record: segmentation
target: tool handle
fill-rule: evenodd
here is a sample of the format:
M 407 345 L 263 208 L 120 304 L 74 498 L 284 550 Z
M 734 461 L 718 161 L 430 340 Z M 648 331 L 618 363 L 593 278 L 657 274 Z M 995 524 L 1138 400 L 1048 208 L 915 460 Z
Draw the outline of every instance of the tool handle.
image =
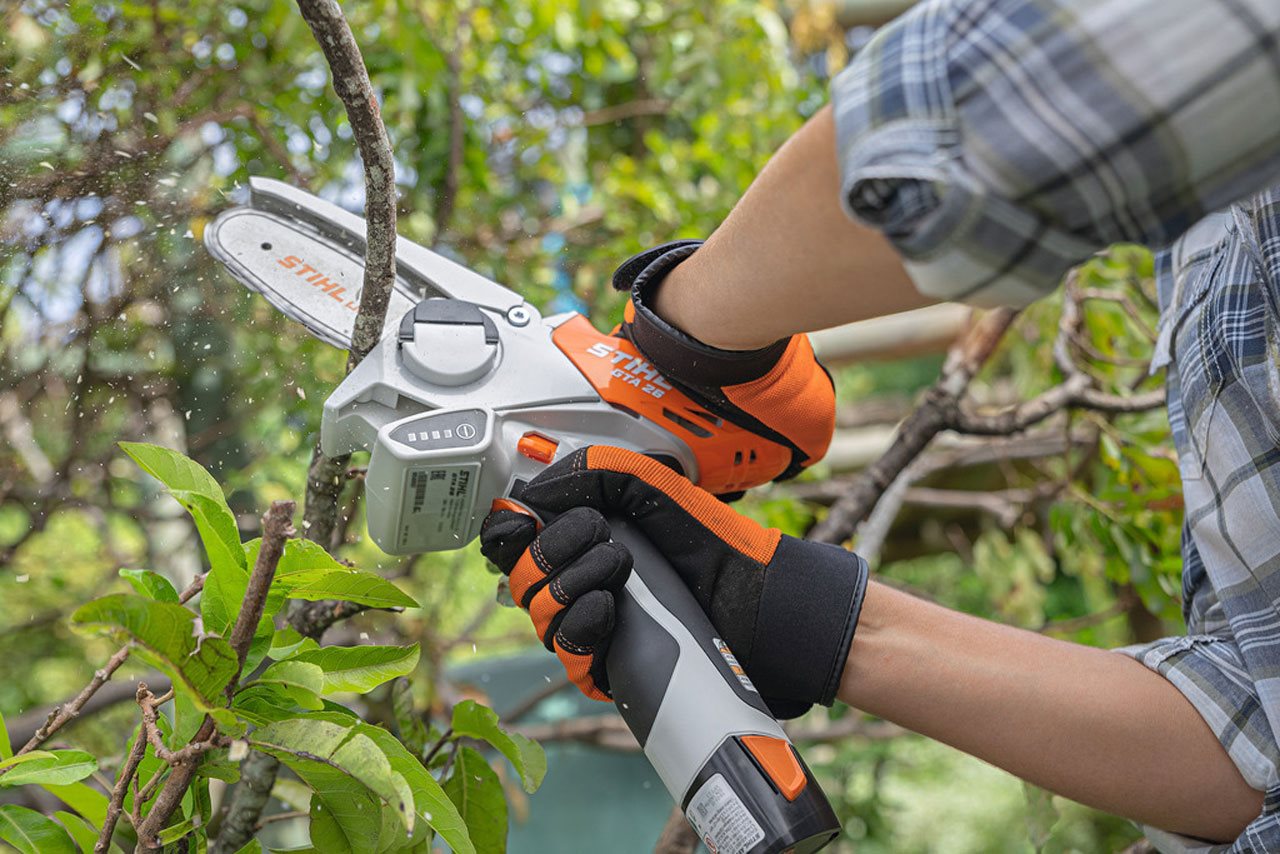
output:
M 669 762 L 697 760 L 688 751 L 714 749 L 724 734 L 741 731 L 782 735 L 781 729 L 682 579 L 633 522 L 619 517 L 608 518 L 612 538 L 629 548 L 635 567 L 617 604 L 617 620 L 606 663 L 612 694 L 621 714 L 647 753 L 649 737 L 655 727 L 668 723 L 661 718 L 694 715 L 698 720 L 678 720 L 681 739 L 680 756 L 660 757 L 659 774 Z M 672 786 L 690 779 L 669 779 L 663 778 L 677 800 L 685 794 Z M 705 732 L 706 725 L 712 725 L 714 733 Z
M 613 539 L 625 545 L 634 557 L 634 569 L 616 603 L 617 621 L 606 660 L 610 687 L 618 710 L 676 802 L 711 849 L 757 854 L 818 851 L 839 833 L 839 822 L 822 791 L 697 601 L 667 560 L 630 521 L 617 517 L 608 519 Z

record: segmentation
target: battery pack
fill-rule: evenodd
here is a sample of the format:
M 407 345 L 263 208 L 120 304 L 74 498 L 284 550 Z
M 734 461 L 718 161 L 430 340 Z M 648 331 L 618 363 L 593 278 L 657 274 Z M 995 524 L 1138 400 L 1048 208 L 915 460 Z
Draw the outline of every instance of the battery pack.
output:
M 809 770 L 788 742 L 769 738 L 768 743 L 751 741 L 753 736 L 728 738 L 700 770 L 681 808 L 711 854 L 806 854 L 820 850 L 836 838 L 840 831 L 840 821 Z

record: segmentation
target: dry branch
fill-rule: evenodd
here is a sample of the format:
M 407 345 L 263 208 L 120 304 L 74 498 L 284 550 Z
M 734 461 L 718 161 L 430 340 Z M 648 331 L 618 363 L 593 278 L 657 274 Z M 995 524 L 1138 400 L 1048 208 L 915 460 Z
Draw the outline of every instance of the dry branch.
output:
M 1064 286 L 1063 308 L 1052 350 L 1055 364 L 1063 377 L 1061 382 L 1033 399 L 990 413 L 975 412 L 965 398 L 971 379 L 995 351 L 1001 337 L 1016 315 L 1006 308 L 986 314 L 950 352 L 939 379 L 926 394 L 921 404 L 902 424 L 889 450 L 854 480 L 847 492 L 835 501 L 828 516 L 811 531 L 810 538 L 835 544 L 847 540 L 867 518 L 870 537 L 858 547 L 876 553 L 905 499 L 909 487 L 927 474 L 927 467 L 918 462 L 918 457 L 938 433 L 948 430 L 977 435 L 1004 436 L 1019 433 L 1064 410 L 1089 410 L 1113 415 L 1146 411 L 1164 404 L 1164 391 L 1158 388 L 1126 395 L 1111 394 L 1097 387 L 1097 381 L 1072 359 L 1071 343 L 1079 337 L 1083 324 L 1083 301 L 1104 298 L 1097 292 L 1080 289 L 1073 273 Z M 987 502 L 987 508 L 1006 521 L 1016 509 Z
M 810 538 L 823 542 L 840 543 L 848 538 L 906 466 L 922 452 L 937 434 L 948 426 L 949 416 L 974 377 L 993 352 L 1016 315 L 1012 310 L 998 309 L 981 317 L 950 352 L 938 381 L 926 394 L 922 403 L 903 423 L 891 447 L 879 460 L 859 476 L 848 493 L 833 505 L 827 517 L 812 530 Z

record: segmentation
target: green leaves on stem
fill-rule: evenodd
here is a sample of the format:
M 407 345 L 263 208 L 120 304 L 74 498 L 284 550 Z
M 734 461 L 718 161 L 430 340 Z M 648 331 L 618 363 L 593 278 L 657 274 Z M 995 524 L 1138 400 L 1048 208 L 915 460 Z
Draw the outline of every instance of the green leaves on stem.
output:
M 275 620 L 287 599 L 340 600 L 374 608 L 413 608 L 415 600 L 381 577 L 343 565 L 312 541 L 292 539 L 291 504 L 276 505 L 264 519 L 265 540 L 240 544 L 236 522 L 214 478 L 198 464 L 162 447 L 129 443 L 121 447 L 190 511 L 210 561 L 196 614 L 182 603 L 171 581 L 146 568 L 119 571 L 135 592 L 106 595 L 77 609 L 70 620 L 79 631 L 111 635 L 132 652 L 169 675 L 175 691 L 173 720 L 159 712 L 156 698 L 139 689 L 144 722 L 133 738 L 150 738 L 120 775 L 110 801 L 81 782 L 99 767 L 93 755 L 80 750 L 30 751 L 15 757 L 0 722 L 0 788 L 40 784 L 80 814 L 60 813 L 62 823 L 18 806 L 0 806 L 0 838 L 21 851 L 73 852 L 100 833 L 108 842 L 121 812 L 133 815 L 145 845 L 164 847 L 190 835 L 203 841 L 209 818 L 208 779 L 237 780 L 243 753 L 226 747 L 235 738 L 287 765 L 306 786 L 313 847 L 328 852 L 428 852 L 437 832 L 457 854 L 504 851 L 508 817 L 501 781 L 477 748 L 460 743 L 471 738 L 492 746 L 513 764 L 527 792 L 536 790 L 547 770 L 542 748 L 525 737 L 502 730 L 494 712 L 469 700 L 453 708 L 451 734 L 442 737 L 422 722 L 403 679 L 395 696 L 398 725 L 410 747 L 386 730 L 370 725 L 328 698 L 344 694 L 363 694 L 416 671 L 420 645 L 323 647 L 290 628 L 276 629 Z M 128 783 L 137 774 L 132 788 L 144 792 L 138 805 Z

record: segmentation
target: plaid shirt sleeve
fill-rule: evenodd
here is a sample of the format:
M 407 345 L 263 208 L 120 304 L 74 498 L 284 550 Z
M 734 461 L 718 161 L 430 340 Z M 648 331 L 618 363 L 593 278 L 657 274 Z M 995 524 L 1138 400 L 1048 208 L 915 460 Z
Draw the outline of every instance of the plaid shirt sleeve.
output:
M 1112 242 L 1129 241 L 1164 247 L 1203 216 L 1280 179 L 1280 3 L 1275 0 L 926 0 L 877 34 L 832 84 L 844 204 L 850 216 L 888 234 L 920 291 L 936 297 L 988 305 L 1022 305 L 1054 289 L 1067 269 Z

